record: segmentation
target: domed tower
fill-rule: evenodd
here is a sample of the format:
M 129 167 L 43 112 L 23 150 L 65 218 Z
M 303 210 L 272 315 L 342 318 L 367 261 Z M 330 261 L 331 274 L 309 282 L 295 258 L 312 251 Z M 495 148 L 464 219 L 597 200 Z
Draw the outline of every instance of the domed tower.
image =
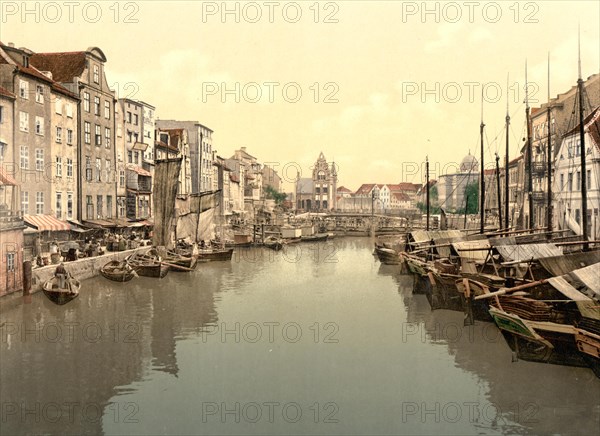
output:
M 469 150 L 469 154 L 463 158 L 459 168 L 461 173 L 470 173 L 468 172 L 477 173 L 478 171 L 478 160 L 474 157 L 476 156 L 471 155 Z

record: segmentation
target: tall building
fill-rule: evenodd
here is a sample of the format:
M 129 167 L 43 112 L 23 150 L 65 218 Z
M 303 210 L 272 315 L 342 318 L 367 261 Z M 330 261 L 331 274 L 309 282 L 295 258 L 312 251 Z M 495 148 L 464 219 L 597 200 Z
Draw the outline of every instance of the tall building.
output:
M 114 170 L 116 161 L 115 136 L 115 121 L 114 110 L 116 101 L 114 92 L 109 88 L 104 69 L 107 60 L 102 50 L 96 47 L 90 47 L 86 51 L 53 53 L 36 53 L 30 56 L 30 64 L 41 71 L 49 72 L 54 80 L 79 97 L 80 103 L 77 108 L 79 117 L 78 160 L 78 218 L 84 221 L 116 217 L 116 175 Z
M 156 119 L 156 128 L 163 129 L 181 128 L 187 130 L 190 152 L 192 193 L 195 194 L 211 190 L 213 185 L 213 150 L 212 137 L 214 132 L 209 128 L 195 121 L 160 120 Z
M 322 151 L 313 167 L 311 178 L 298 178 L 296 182 L 296 206 L 298 210 L 309 211 L 320 211 L 335 210 L 337 205 L 337 171 L 334 163 L 329 164 L 326 160 Z

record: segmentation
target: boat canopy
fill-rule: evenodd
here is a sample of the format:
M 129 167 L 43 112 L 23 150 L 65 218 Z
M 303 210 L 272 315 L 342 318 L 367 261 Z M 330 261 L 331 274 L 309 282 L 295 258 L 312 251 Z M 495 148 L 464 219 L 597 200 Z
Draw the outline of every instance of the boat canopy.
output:
M 490 247 L 490 244 L 488 240 L 475 240 L 473 241 L 464 241 L 456 242 L 452 243 L 452 247 L 458 254 L 461 258 L 468 259 L 472 260 L 478 263 L 483 263 L 486 261 Z
M 598 263 L 600 263 L 600 251 L 590 251 L 586 252 L 577 252 L 556 256 L 540 258 L 539 261 L 542 267 L 553 276 L 563 275 L 580 268 Z
M 542 258 L 547 257 L 559 256 L 563 254 L 563 249 L 551 243 L 545 243 L 541 244 L 511 245 L 496 245 L 494 248 L 506 262 L 515 261 L 521 261 L 525 262 Z

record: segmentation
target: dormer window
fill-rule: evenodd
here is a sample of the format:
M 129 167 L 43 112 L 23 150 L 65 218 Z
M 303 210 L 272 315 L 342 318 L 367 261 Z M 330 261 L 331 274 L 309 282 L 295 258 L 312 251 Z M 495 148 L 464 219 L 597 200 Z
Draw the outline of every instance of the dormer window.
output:
M 99 84 L 99 69 L 98 65 L 93 65 L 93 79 L 94 83 Z
M 23 55 L 23 67 L 28 68 L 29 66 L 29 59 L 27 55 Z

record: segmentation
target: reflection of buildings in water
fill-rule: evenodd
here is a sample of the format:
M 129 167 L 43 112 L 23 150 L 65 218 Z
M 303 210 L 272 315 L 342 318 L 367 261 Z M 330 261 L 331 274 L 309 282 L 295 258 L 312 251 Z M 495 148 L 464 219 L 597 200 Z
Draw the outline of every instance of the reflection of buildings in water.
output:
M 592 434 L 597 433 L 600 416 L 600 382 L 589 369 L 525 362 L 511 363 L 512 354 L 503 337 L 494 324 L 477 321 L 474 326 L 463 326 L 464 317 L 463 313 L 444 310 L 431 311 L 425 295 L 412 295 L 412 282 L 407 282 L 406 288 L 399 288 L 407 310 L 407 321 L 419 323 L 419 329 L 424 329 L 426 339 L 430 344 L 447 347 L 449 355 L 453 356 L 456 366 L 477 376 L 485 390 L 485 397 L 489 404 L 478 404 L 479 408 L 485 408 L 489 412 L 486 418 L 495 417 L 496 421 L 483 419 L 481 424 L 485 427 L 497 425 L 500 432 L 531 432 L 536 434 L 565 433 Z M 511 422 L 516 423 L 516 427 L 506 427 Z
M 22 304 L 9 308 L 3 307 L 2 320 L 7 323 L 0 329 L 0 398 L 3 404 L 14 403 L 19 405 L 19 414 L 2 422 L 1 434 L 17 434 L 26 429 L 28 433 L 78 434 L 83 433 L 100 434 L 102 430 L 102 414 L 109 415 L 117 412 L 127 414 L 131 410 L 124 410 L 122 404 L 109 405 L 112 398 L 143 377 L 148 370 L 147 363 L 152 362 L 152 369 L 177 375 L 178 368 L 175 351 L 176 341 L 199 333 L 205 325 L 217 322 L 214 298 L 221 287 L 219 271 L 211 272 L 212 265 L 200 265 L 195 273 L 170 274 L 162 280 L 140 278 L 125 284 L 116 284 L 101 278 L 84 281 L 80 297 L 65 306 L 55 306 L 40 293 L 33 295 L 31 304 Z M 54 423 L 46 419 L 44 405 L 65 405 L 59 420 Z M 34 411 L 22 419 L 20 414 L 21 404 Z M 71 410 L 68 402 L 77 404 Z M 54 420 L 56 413 L 49 418 Z
M 84 281 L 84 289 L 79 297 L 67 306 L 56 306 L 46 299 L 42 293 L 34 295 L 31 304 L 17 306 L 1 314 L 6 323 L 1 332 L 0 351 L 1 358 L 0 373 L 0 397 L 3 404 L 17 403 L 20 412 L 27 409 L 30 414 L 11 416 L 2 422 L 2 434 L 17 434 L 26 429 L 28 433 L 81 433 L 83 428 L 94 434 L 101 433 L 101 415 L 109 400 L 117 392 L 116 387 L 141 379 L 143 369 L 141 364 L 143 355 L 148 352 L 144 339 L 143 324 L 147 313 L 139 309 L 147 303 L 147 297 L 137 295 L 139 306 L 131 304 L 131 298 L 127 293 L 113 292 L 110 298 L 102 298 L 107 289 L 99 283 L 89 284 Z M 57 416 L 61 418 L 55 423 L 50 422 Z M 53 405 L 60 405 L 60 412 Z

